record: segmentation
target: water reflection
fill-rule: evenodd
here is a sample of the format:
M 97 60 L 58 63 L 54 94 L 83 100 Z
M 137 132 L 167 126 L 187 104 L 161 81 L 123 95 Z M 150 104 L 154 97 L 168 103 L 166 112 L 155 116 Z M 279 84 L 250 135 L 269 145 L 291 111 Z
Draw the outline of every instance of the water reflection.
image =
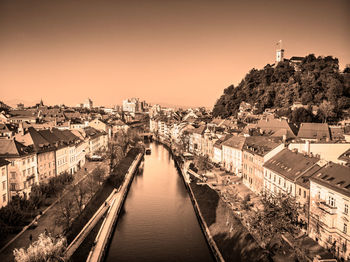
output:
M 142 174 L 135 176 L 124 206 L 125 212 L 119 219 L 106 257 L 106 261 L 214 261 L 201 231 L 186 189 L 181 178 L 177 172 L 172 158 L 167 149 L 160 145 L 152 142 L 150 145 L 152 151 L 151 155 L 145 155 L 144 165 L 144 169 Z

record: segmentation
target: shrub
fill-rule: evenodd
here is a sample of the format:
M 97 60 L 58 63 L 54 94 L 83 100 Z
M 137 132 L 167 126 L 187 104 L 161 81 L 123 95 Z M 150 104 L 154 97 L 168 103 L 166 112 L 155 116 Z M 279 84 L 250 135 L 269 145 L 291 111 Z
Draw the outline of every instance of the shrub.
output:
M 64 253 L 66 246 L 66 239 L 62 236 L 55 238 L 50 235 L 40 234 L 38 240 L 32 243 L 26 250 L 22 248 L 18 249 L 14 249 L 13 253 L 14 255 L 14 260 L 18 262 L 51 261 L 63 261 Z

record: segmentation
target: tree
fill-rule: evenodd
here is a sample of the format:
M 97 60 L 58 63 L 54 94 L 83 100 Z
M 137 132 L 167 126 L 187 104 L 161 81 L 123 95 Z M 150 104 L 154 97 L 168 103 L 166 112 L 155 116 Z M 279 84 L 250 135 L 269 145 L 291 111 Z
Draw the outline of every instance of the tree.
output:
M 98 183 L 99 186 L 102 181 L 103 181 L 105 173 L 105 170 L 99 166 L 97 166 L 92 172 L 92 176 L 94 180 L 94 181 Z
M 208 156 L 197 156 L 195 159 L 195 164 L 198 169 L 198 173 L 200 174 L 204 174 L 211 170 L 212 169 L 212 165 L 211 164 Z
M 302 107 L 294 110 L 291 115 L 291 121 L 299 126 L 301 122 L 313 122 L 314 117 L 311 111 L 311 109 L 306 109 Z
M 34 242 L 26 249 L 21 248 L 19 249 L 14 249 L 13 253 L 14 255 L 14 260 L 17 262 L 23 262 L 56 261 L 64 261 L 64 254 L 66 247 L 67 242 L 64 236 L 59 236 L 58 238 L 52 237 L 50 234 L 49 235 L 43 233 L 39 235 L 38 240 Z
M 179 148 L 180 152 L 187 152 L 189 149 L 189 132 L 186 130 L 182 131 L 179 137 Z
M 281 234 L 288 232 L 289 233 L 294 234 L 298 229 L 297 225 L 298 223 L 298 206 L 294 198 L 288 194 L 280 194 L 276 196 L 269 194 L 264 194 L 262 200 L 263 210 L 257 212 L 249 218 L 249 223 L 251 228 L 265 245 L 268 246 L 274 241 L 272 240 L 281 239 Z
M 71 194 L 66 194 L 65 196 L 59 199 L 57 212 L 56 215 L 56 223 L 61 226 L 63 227 L 63 231 L 67 231 L 70 228 L 72 220 L 74 216 L 74 208 L 73 203 L 74 205 L 74 199 Z
M 324 123 L 326 123 L 328 118 L 333 116 L 335 115 L 334 110 L 334 105 L 333 105 L 329 102 L 325 100 L 324 99 L 322 103 L 319 107 L 319 110 L 321 114 L 322 118 L 323 116 Z
M 79 214 L 81 214 L 83 210 L 84 204 L 84 200 L 88 191 L 86 184 L 83 182 L 81 182 L 73 186 L 72 190 L 74 199 L 77 205 L 79 212 Z

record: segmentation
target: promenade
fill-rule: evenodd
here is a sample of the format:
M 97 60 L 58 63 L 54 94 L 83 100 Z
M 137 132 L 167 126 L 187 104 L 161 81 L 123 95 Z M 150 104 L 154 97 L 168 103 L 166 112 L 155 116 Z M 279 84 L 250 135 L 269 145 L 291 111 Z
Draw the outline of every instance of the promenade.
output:
M 28 247 L 31 242 L 29 238 L 31 234 L 33 241 L 37 240 L 38 236 L 46 230 L 53 235 L 56 235 L 62 233 L 62 228 L 55 223 L 57 210 L 57 200 L 44 210 L 42 215 L 37 219 L 38 224 L 35 228 L 29 229 L 31 228 L 25 227 L 20 233 L 13 237 L 18 237 L 14 240 L 9 240 L 8 244 L 5 245 L 0 253 L 0 261 L 4 262 L 8 262 L 13 261 L 13 250 L 16 248 L 24 248 Z M 88 173 L 92 171 L 96 167 L 104 164 L 104 162 L 86 162 L 85 166 L 76 173 L 74 175 L 74 183 L 78 183 L 85 179 Z M 63 195 L 68 192 L 64 190 Z

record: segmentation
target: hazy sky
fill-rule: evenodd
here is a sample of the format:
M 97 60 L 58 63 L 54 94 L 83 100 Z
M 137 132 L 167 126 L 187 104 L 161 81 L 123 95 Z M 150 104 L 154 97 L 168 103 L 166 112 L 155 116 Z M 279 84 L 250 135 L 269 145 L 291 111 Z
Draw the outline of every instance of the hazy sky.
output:
M 121 1 L 27 0 L 20 1 L 14 0 L 0 1 L 0 100 L 22 99 L 28 101 L 39 101 L 41 97 L 48 104 L 64 103 L 70 105 L 75 105 L 90 96 L 96 105 L 120 104 L 123 99 L 135 96 L 150 102 L 159 102 L 190 106 L 205 106 L 212 107 L 227 86 L 238 83 L 252 67 L 261 68 L 268 63 L 274 63 L 276 42 L 282 38 L 286 57 L 295 56 L 304 56 L 310 53 L 317 55 L 332 55 L 339 58 L 341 67 L 350 62 L 350 1 L 324 0 L 294 1 L 285 0 L 273 1 L 203 1 L 161 0 Z

